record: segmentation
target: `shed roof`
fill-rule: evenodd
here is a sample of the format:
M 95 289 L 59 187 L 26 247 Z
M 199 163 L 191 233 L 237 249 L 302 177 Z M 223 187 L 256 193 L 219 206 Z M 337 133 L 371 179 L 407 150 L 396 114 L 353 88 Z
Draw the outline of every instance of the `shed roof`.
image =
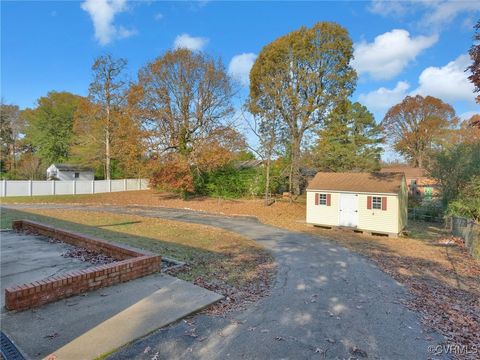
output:
M 365 173 L 346 173 L 318 172 L 310 182 L 306 190 L 319 190 L 342 191 L 362 192 L 371 193 L 392 193 L 397 194 L 400 192 L 402 183 L 404 180 L 404 174 L 402 173 L 387 172 Z
M 54 165 L 58 170 L 63 171 L 94 171 L 94 169 L 87 167 L 79 165 L 69 164 L 51 164 Z
M 404 173 L 407 178 L 419 178 L 426 177 L 426 173 L 425 169 L 421 168 L 417 168 L 409 166 L 386 166 L 388 167 L 384 167 L 379 171 L 383 173 L 388 172 L 397 172 Z

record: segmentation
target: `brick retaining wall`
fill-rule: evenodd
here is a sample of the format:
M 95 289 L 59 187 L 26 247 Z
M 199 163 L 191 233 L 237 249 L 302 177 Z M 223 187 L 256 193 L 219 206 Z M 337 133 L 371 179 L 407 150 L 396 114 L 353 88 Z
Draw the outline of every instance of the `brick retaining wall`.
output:
M 35 307 L 67 297 L 134 279 L 160 271 L 161 265 L 161 256 L 120 245 L 115 245 L 100 239 L 55 228 L 55 227 L 27 220 L 20 220 L 12 222 L 12 228 L 17 231 L 25 231 L 50 237 L 74 245 L 102 252 L 110 256 L 122 260 L 106 265 L 96 266 L 86 269 L 73 271 L 31 283 L 9 287 L 5 291 L 5 305 L 8 310 L 24 310 Z

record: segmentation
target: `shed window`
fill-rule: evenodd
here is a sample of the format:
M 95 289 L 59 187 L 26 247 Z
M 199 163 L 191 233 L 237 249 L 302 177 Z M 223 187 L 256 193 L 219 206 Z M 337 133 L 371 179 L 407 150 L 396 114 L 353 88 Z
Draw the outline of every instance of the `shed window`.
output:
M 80 173 L 76 172 L 74 177 L 77 178 L 79 178 L 79 174 Z
M 319 204 L 322 205 L 327 205 L 327 194 L 319 194 Z
M 323 205 L 330 206 L 331 204 L 331 194 L 319 193 L 315 193 L 315 205 Z
M 372 199 L 372 208 L 375 209 L 382 209 L 382 197 L 377 197 L 373 196 Z

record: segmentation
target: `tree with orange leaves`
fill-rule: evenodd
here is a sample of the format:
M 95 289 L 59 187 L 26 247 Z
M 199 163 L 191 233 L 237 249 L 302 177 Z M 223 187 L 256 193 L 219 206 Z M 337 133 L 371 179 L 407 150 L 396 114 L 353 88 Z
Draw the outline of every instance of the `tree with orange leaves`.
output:
M 475 26 L 476 33 L 475 31 L 474 39 L 477 43 L 472 46 L 469 51 L 470 56 L 473 62 L 467 69 L 471 71 L 471 75 L 467 78 L 474 84 L 475 88 L 475 92 L 480 93 L 480 19 Z M 476 99 L 477 103 L 480 103 L 480 95 L 477 95 Z
M 221 61 L 212 58 L 200 52 L 193 52 L 187 49 L 179 49 L 172 51 L 168 51 L 140 70 L 137 83 L 131 86 L 129 94 L 129 104 L 135 117 L 140 120 L 144 129 L 148 129 L 149 133 L 147 137 L 149 154 L 157 159 L 150 183 L 179 190 L 185 195 L 195 189 L 194 182 L 196 175 L 224 165 L 232 159 L 233 153 L 241 147 L 243 138 L 228 121 L 233 111 L 231 100 L 233 93 L 232 83 Z
M 386 141 L 391 143 L 394 149 L 409 160 L 413 166 L 422 168 L 427 165 L 428 159 L 432 152 L 443 147 L 446 138 L 454 127 L 458 122 L 453 107 L 437 98 L 429 96 L 425 97 L 418 95 L 416 97 L 408 96 L 400 103 L 392 107 L 387 113 L 382 121 L 382 125 L 384 129 Z

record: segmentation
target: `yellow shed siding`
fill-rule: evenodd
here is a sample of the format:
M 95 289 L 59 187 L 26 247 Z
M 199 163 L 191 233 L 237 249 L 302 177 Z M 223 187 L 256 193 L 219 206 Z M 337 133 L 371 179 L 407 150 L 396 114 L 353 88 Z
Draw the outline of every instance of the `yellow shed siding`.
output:
M 373 193 L 369 194 L 358 194 L 358 229 L 375 232 L 397 234 L 406 226 L 406 218 L 407 214 L 406 205 L 406 186 L 403 186 L 402 194 L 394 195 L 377 194 Z M 312 224 L 331 226 L 339 226 L 339 210 L 341 193 L 337 192 L 315 191 L 307 191 L 307 199 L 306 222 Z M 367 200 L 368 196 L 387 197 L 387 210 L 371 209 L 367 209 Z M 315 205 L 315 193 L 331 194 L 331 206 L 321 205 Z
M 401 191 L 399 195 L 399 232 L 400 232 L 404 229 L 405 229 L 408 223 L 408 188 L 406 182 L 404 182 L 406 181 L 402 182 Z
M 306 222 L 312 224 L 332 226 L 338 226 L 339 222 L 339 194 L 337 193 L 317 191 L 307 191 L 307 201 Z M 331 194 L 331 206 L 321 205 L 315 205 L 315 193 Z
M 358 228 L 364 230 L 375 232 L 390 233 L 397 234 L 399 231 L 399 200 L 397 195 L 384 195 L 371 193 L 373 194 L 359 194 L 359 221 Z M 387 197 L 387 210 L 375 209 L 367 209 L 367 200 L 368 196 L 372 196 Z

